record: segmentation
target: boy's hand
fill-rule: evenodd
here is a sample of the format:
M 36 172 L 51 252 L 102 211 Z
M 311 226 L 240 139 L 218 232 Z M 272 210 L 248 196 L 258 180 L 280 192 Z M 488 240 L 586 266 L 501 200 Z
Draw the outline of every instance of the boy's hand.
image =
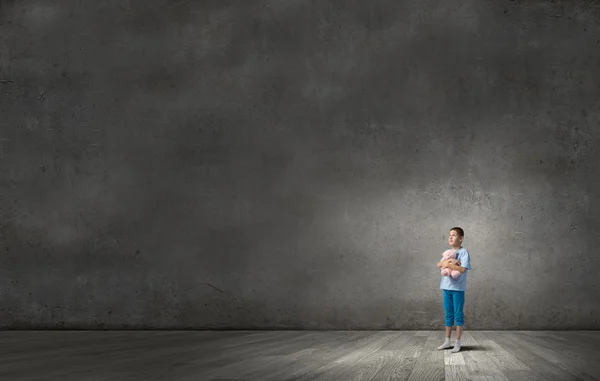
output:
M 455 265 L 460 265 L 460 261 L 456 259 L 448 259 L 447 262 Z

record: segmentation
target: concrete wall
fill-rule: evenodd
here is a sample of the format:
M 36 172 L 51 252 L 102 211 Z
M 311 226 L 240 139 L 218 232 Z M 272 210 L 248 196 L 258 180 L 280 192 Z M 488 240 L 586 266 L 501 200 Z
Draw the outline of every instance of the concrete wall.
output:
M 578 1 L 296 1 L 63 1 L 59 3 L 25 0 L 0 2 L 0 325 L 5 328 L 168 328 L 440 329 L 444 326 L 440 275 L 436 264 L 446 246 L 449 227 L 463 226 L 472 261 L 465 311 L 467 329 L 600 329 L 600 257 L 597 250 L 600 184 L 600 122 L 600 6 Z

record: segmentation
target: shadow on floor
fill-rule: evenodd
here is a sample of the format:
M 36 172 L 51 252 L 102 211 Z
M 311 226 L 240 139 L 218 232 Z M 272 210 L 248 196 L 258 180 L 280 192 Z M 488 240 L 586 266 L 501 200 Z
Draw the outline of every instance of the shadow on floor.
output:
M 460 350 L 461 352 L 466 351 L 482 351 L 486 349 L 484 346 L 478 345 L 461 345 L 461 349 Z

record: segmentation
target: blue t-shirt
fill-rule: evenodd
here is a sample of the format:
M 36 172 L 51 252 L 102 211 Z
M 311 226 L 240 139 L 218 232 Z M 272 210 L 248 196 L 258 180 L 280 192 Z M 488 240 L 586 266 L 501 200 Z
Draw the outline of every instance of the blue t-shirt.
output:
M 442 276 L 440 284 L 440 289 L 462 291 L 466 291 L 467 287 L 467 279 L 469 270 L 471 270 L 470 261 L 470 256 L 467 250 L 462 246 L 456 253 L 458 261 L 460 261 L 460 266 L 467 269 L 464 273 L 460 274 L 458 278 L 453 278 L 450 276 Z

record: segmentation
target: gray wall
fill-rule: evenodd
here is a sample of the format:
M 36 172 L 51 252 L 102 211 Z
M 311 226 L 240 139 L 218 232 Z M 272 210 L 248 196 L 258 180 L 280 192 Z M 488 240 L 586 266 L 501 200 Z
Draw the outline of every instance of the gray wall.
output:
M 436 263 L 447 246 L 448 228 L 462 225 L 473 261 L 465 309 L 467 329 L 600 329 L 600 258 L 597 249 L 600 184 L 600 153 L 594 151 L 600 140 L 600 6 L 574 1 L 298 1 L 58 1 L 2 1 L 0 12 L 0 325 L 5 328 L 185 328 L 440 329 L 444 326 L 440 276 Z

